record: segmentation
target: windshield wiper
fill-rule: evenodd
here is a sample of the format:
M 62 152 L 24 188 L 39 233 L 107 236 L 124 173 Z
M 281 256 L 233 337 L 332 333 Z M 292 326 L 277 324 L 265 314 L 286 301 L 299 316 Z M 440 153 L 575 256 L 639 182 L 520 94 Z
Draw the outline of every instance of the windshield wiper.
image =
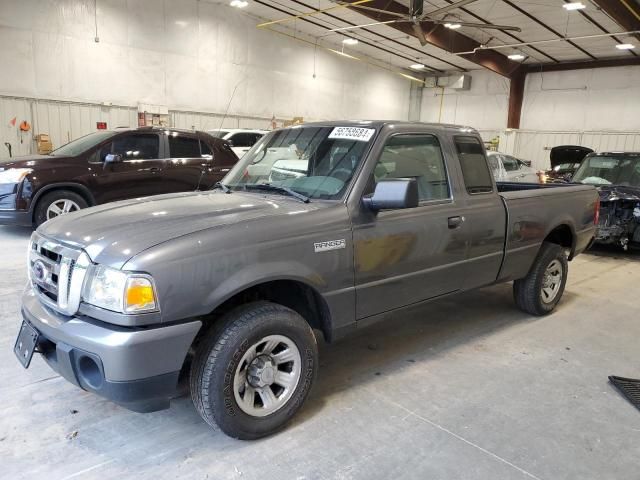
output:
M 273 191 L 287 194 L 300 200 L 305 203 L 309 203 L 310 199 L 306 196 L 288 187 L 276 185 L 274 185 L 267 183 L 262 183 L 258 184 L 246 184 L 242 186 L 246 189 L 250 189 L 253 188 L 258 190 Z
M 232 193 L 232 191 L 229 187 L 222 183 L 222 182 L 219 181 L 214 184 L 213 189 L 220 188 L 225 193 Z

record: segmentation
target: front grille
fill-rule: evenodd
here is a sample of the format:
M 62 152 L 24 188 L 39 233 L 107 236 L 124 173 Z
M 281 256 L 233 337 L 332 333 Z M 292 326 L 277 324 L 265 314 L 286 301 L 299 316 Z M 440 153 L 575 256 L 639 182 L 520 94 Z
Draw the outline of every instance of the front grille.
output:
M 31 239 L 28 262 L 29 276 L 32 287 L 44 304 L 66 315 L 72 315 L 76 313 L 79 307 L 82 288 L 88 267 L 91 263 L 88 256 L 82 251 L 68 247 L 34 233 Z

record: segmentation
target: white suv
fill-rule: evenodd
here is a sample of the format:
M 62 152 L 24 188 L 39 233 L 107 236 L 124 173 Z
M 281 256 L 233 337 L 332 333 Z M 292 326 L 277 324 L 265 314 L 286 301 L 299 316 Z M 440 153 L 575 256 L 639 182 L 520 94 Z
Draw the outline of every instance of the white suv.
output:
M 241 159 L 257 141 L 268 132 L 267 130 L 251 129 L 221 129 L 219 130 L 209 130 L 208 133 L 215 137 L 221 138 L 228 141 L 231 145 L 233 152 Z

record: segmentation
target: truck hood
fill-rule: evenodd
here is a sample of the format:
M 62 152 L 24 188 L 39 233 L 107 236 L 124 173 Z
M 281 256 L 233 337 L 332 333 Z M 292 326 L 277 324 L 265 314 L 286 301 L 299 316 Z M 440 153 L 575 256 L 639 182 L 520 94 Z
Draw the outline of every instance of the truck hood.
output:
M 602 202 L 607 202 L 620 200 L 631 201 L 636 201 L 640 202 L 640 187 L 622 186 L 610 185 L 612 186 L 598 186 L 597 188 Z
M 222 227 L 253 220 L 286 215 L 291 212 L 302 213 L 327 206 L 322 202 L 305 204 L 293 198 L 279 195 L 238 192 L 227 194 L 218 190 L 214 191 L 170 194 L 117 202 L 91 208 L 52 219 L 39 227 L 38 232 L 46 237 L 75 248 L 83 248 L 94 262 L 120 268 L 131 258 L 143 251 L 167 241 L 202 230 Z

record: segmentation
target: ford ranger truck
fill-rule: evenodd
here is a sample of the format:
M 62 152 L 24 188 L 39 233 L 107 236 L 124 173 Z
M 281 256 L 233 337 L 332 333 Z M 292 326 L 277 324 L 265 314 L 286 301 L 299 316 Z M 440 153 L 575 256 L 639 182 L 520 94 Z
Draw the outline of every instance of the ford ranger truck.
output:
M 180 377 L 188 377 L 194 406 L 206 422 L 239 439 L 256 439 L 280 429 L 299 410 L 310 390 L 318 369 L 317 337 L 329 342 L 376 320 L 399 321 L 401 309 L 468 290 L 512 281 L 515 305 L 533 316 L 550 314 L 561 300 L 568 274 L 568 263 L 591 243 L 598 221 L 599 198 L 594 186 L 494 183 L 479 133 L 469 127 L 401 122 L 365 121 L 313 123 L 274 131 L 261 138 L 212 191 L 160 195 L 98 206 L 55 218 L 41 225 L 32 236 L 28 252 L 29 280 L 22 299 L 22 325 L 13 351 L 26 368 L 36 350 L 53 369 L 71 383 L 135 411 L 144 412 L 168 408 Z

